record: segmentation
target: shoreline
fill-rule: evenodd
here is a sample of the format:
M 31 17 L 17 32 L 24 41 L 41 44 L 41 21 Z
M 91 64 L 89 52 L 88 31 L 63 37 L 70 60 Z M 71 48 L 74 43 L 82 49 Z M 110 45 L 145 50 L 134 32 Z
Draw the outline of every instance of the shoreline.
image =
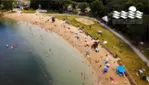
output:
M 80 53 L 84 55 L 86 54 L 87 49 L 89 49 L 89 47 L 87 47 L 83 46 L 87 43 L 85 43 L 85 37 L 91 46 L 94 40 L 91 39 L 91 37 L 87 36 L 83 33 L 81 33 L 79 32 L 79 28 L 77 28 L 71 25 L 66 24 L 64 21 L 56 19 L 56 21 L 55 23 L 47 22 L 46 21 L 51 17 L 42 15 L 28 14 L 22 14 L 18 16 L 18 14 L 17 13 L 13 13 L 11 14 L 7 14 L 3 16 L 5 17 L 19 21 L 23 21 L 38 25 L 42 28 L 50 32 L 54 32 L 59 35 L 68 42 L 74 47 L 78 50 L 79 50 Z M 110 53 L 105 50 L 101 45 L 99 45 L 100 49 L 100 51 L 101 52 L 97 53 L 93 51 L 95 50 L 91 49 L 91 56 L 88 58 L 87 59 L 86 63 L 92 66 L 93 70 L 93 74 L 95 77 L 95 82 L 94 80 L 93 85 L 116 85 L 111 83 L 109 78 L 110 76 L 114 77 L 114 78 L 118 85 L 130 85 L 127 78 L 125 77 L 120 77 L 117 75 L 116 74 L 115 70 L 117 65 L 119 65 L 115 62 L 117 62 Z M 103 57 L 107 54 L 108 54 L 110 59 L 109 61 L 110 63 L 110 68 L 108 72 L 109 73 L 104 74 L 102 73 L 104 65 L 105 57 Z M 75 38 L 75 34 L 78 33 L 78 35 L 80 38 L 80 40 L 78 40 Z M 35 23 L 36 22 L 38 23 Z M 97 61 L 99 62 L 96 62 Z M 99 84 L 100 83 L 102 84 Z

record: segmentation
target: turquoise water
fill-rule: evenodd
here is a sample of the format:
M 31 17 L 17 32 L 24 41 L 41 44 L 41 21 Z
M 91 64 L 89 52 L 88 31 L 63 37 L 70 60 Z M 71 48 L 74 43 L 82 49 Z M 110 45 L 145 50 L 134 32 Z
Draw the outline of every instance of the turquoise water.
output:
M 26 22 L 17 22 L 10 20 L 5 19 L 1 19 L 2 23 L 3 22 L 0 26 L 0 38 L 1 36 L 0 43 L 0 85 L 83 85 L 83 83 L 86 85 L 90 85 L 93 81 L 91 69 L 87 64 L 83 63 L 81 62 L 85 60 L 80 53 L 67 42 L 64 40 L 59 36 L 57 34 L 48 32 L 38 26 L 30 24 Z M 14 45 L 15 43 L 16 47 L 17 48 L 12 49 L 11 50 L 10 45 Z M 6 44 L 8 44 L 10 48 L 6 48 Z M 82 77 L 81 73 L 82 71 L 83 75 Z M 85 78 L 84 80 L 84 76 L 85 74 Z

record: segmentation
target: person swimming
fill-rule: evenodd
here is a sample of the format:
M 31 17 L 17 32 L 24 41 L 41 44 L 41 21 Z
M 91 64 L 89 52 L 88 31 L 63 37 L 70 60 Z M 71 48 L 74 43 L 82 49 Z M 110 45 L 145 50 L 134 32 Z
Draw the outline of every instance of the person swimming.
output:
M 6 47 L 7 48 L 10 46 L 7 44 Z
M 11 49 L 13 49 L 17 47 L 15 43 L 14 45 L 11 45 Z M 7 44 L 7 46 L 8 46 L 8 45 Z
M 12 49 L 15 47 L 11 46 Z
M 51 51 L 51 48 L 48 50 Z
M 16 48 L 17 47 L 15 43 L 13 46 L 13 48 Z

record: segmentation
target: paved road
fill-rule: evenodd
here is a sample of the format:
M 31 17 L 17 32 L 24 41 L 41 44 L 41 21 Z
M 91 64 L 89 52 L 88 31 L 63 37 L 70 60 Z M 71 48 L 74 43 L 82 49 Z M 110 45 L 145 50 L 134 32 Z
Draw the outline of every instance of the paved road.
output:
M 136 54 L 145 62 L 146 62 L 148 67 L 149 67 L 149 60 L 141 53 L 139 49 L 138 49 L 132 44 L 130 43 L 132 42 L 130 42 L 122 35 L 115 31 L 105 24 L 101 22 L 101 21 L 94 18 L 92 18 L 85 16 L 83 16 L 81 17 L 85 17 L 93 20 L 97 22 L 110 31 L 122 40 L 131 47 Z M 69 15 L 70 17 L 70 14 L 62 14 L 65 15 Z M 56 14 L 59 15 L 63 15 L 61 14 Z M 78 16 L 79 16 L 79 15 L 78 14 Z
M 130 43 L 132 42 L 130 42 L 122 35 L 112 29 L 108 26 L 104 24 L 99 21 L 99 23 L 113 33 L 118 37 L 121 39 L 130 46 L 137 55 L 145 62 L 146 62 L 148 67 L 149 67 L 149 60 L 139 51 L 141 50 L 139 50 L 132 44 Z
M 133 44 L 132 45 L 130 41 L 125 38 L 125 37 L 114 30 L 110 28 L 110 27 L 98 20 L 94 18 L 86 17 L 94 20 L 97 22 L 110 31 L 122 40 L 131 47 L 136 54 L 145 62 L 146 62 L 148 67 L 149 67 L 149 60 L 144 56 L 145 55 L 141 53 L 139 49 L 137 49 Z

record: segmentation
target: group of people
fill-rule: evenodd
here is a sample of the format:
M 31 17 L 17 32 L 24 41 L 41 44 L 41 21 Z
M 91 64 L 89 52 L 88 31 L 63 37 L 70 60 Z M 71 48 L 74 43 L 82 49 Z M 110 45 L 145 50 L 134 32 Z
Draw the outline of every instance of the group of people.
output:
M 93 44 L 92 43 L 91 48 L 92 48 L 96 51 L 94 52 L 99 52 L 99 40 L 95 40 Z M 87 54 L 85 55 L 90 56 L 91 49 L 88 49 L 87 52 Z M 87 42 L 86 46 L 89 46 L 89 44 L 85 38 L 86 44 Z
M 84 38 L 85 46 L 85 47 L 89 47 L 89 48 L 86 52 L 86 56 L 90 57 L 88 56 L 92 55 L 89 53 L 91 53 L 91 49 L 92 49 L 96 52 L 99 52 L 100 51 L 99 46 L 100 43 L 98 39 L 94 41 L 92 45 L 90 45 L 90 43 L 88 41 L 87 37 Z M 106 73 L 107 73 L 110 67 L 109 61 L 106 59 L 104 63 L 103 72 Z M 80 40 L 80 38 L 83 38 L 79 36 L 79 33 L 82 33 L 82 29 L 81 31 L 78 31 L 80 32 L 75 34 L 75 38 L 78 40 Z M 51 18 L 47 20 L 49 21 L 51 19 L 52 23 L 56 22 L 55 21 L 55 17 L 53 17 Z M 113 77 L 110 77 L 110 79 L 112 82 L 113 83 L 115 81 Z M 104 41 L 103 44 L 106 44 L 107 42 L 108 41 Z M 108 54 L 106 54 L 105 58 L 108 58 Z M 53 28 L 49 29 L 52 30 L 52 29 Z M 83 73 L 80 74 L 83 75 Z M 65 29 L 65 24 L 64 27 Z M 69 38 L 70 38 L 70 37 L 69 36 Z M 90 48 L 90 46 L 91 46 L 91 47 Z M 50 51 L 50 50 L 49 49 L 49 51 Z
M 14 45 L 11 45 L 10 48 L 13 49 L 17 47 L 15 43 Z M 7 43 L 6 48 L 9 48 L 9 45 Z

